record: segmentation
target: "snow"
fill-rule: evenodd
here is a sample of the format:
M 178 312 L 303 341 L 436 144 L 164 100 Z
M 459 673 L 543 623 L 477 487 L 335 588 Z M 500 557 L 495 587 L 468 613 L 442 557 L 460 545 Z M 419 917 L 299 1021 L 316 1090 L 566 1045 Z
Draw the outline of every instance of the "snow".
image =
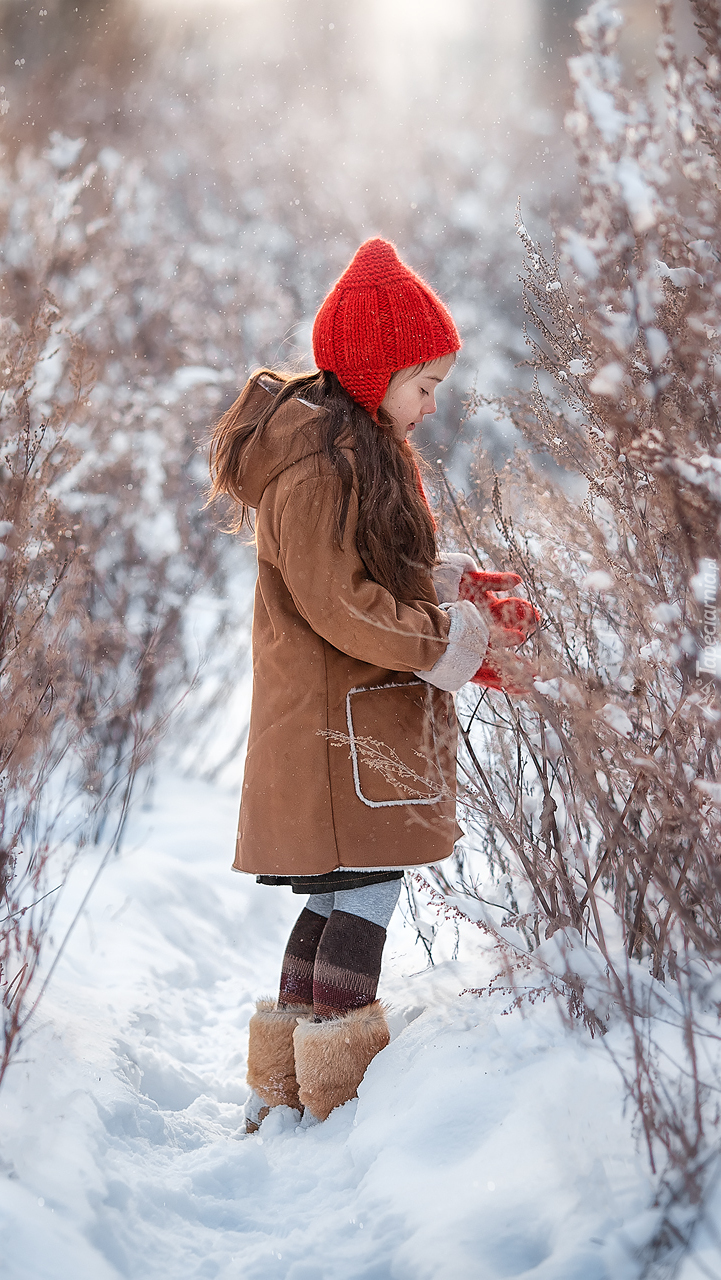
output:
M 52 131 L 50 135 L 51 146 L 47 150 L 45 154 L 50 163 L 59 170 L 63 170 L 72 167 L 78 159 L 86 142 L 85 138 L 70 139 L 58 131 Z
M 608 590 L 614 586 L 614 579 L 609 573 L 603 570 L 598 570 L 590 572 L 583 578 L 581 585 L 584 590 L 603 591 Z
M 190 365 L 177 369 L 173 376 L 175 388 L 178 392 L 184 393 L 194 386 L 219 383 L 225 381 L 232 381 L 236 376 L 233 370 L 221 371 L 203 366 L 194 366 Z
M 719 578 L 718 564 L 710 558 L 700 558 L 698 572 L 690 578 L 689 584 L 696 600 L 701 604 L 711 604 L 715 602 L 718 590 Z M 0 525 L 0 536 L 2 536 L 2 525 Z
M 668 340 L 663 332 L 659 329 L 654 327 L 646 328 L 645 335 L 649 353 L 654 368 L 659 368 L 663 362 L 668 352 L 669 348 Z
M 673 285 L 679 288 L 684 288 L 689 287 L 695 284 L 703 284 L 703 277 L 693 269 L 685 267 L 671 269 L 661 260 L 656 260 L 655 265 L 657 274 L 663 278 L 667 278 Z
M 672 459 L 671 464 L 676 471 L 692 484 L 705 487 L 716 500 L 721 499 L 721 458 L 714 457 L 704 454 L 690 461 L 679 458 Z
M 693 785 L 700 791 L 716 806 L 721 807 L 721 784 L 707 781 L 702 779 L 695 779 Z
M 605 141 L 612 142 L 621 136 L 625 125 L 625 117 L 616 107 L 613 94 L 595 82 L 596 67 L 592 55 L 584 54 L 568 59 L 569 74 L 577 87 L 579 99 L 583 104 Z
M 566 252 L 574 266 L 582 277 L 589 281 L 595 280 L 599 272 L 599 267 L 595 251 L 596 245 L 592 246 L 587 237 L 572 229 L 566 229 L 563 234 L 563 241 Z
M 671 603 L 661 603 L 657 605 L 651 610 L 650 615 L 651 619 L 655 622 L 664 624 L 668 623 L 672 623 L 681 619 L 682 613 L 679 605 L 676 601 Z
M 608 396 L 616 399 L 625 379 L 625 372 L 623 366 L 617 362 L 610 362 L 598 371 L 589 386 L 589 390 L 594 394 Z
M 620 705 L 610 702 L 602 708 L 601 715 L 603 719 L 615 732 L 624 737 L 630 737 L 633 733 L 633 724 L 625 711 Z
M 629 215 L 634 231 L 640 235 L 655 225 L 658 217 L 658 206 L 654 189 L 646 180 L 641 166 L 635 158 L 630 156 L 623 156 L 616 165 L 616 175 L 628 209 Z
M 637 1150 L 619 1076 L 603 1041 L 565 1025 L 553 1000 L 511 1008 L 504 992 L 479 997 L 468 991 L 487 984 L 497 966 L 480 933 L 468 925 L 459 957 L 428 967 L 399 911 L 391 925 L 380 994 L 391 1008 L 392 1043 L 372 1064 L 355 1100 L 315 1128 L 300 1127 L 296 1113 L 279 1108 L 254 1138 L 241 1135 L 247 1025 L 255 998 L 275 989 L 284 941 L 302 900 L 229 872 L 236 817 L 238 782 L 222 787 L 192 780 L 166 765 L 146 807 L 135 813 L 122 854 L 106 870 L 65 952 L 24 1049 L 0 1092 L 1 1214 L 6 1280 L 141 1278 L 237 1277 L 254 1280 L 485 1278 L 534 1276 L 534 1280 L 619 1280 L 639 1274 L 629 1241 L 652 1233 L 651 1189 Z M 96 868 L 92 857 L 62 907 L 66 924 Z

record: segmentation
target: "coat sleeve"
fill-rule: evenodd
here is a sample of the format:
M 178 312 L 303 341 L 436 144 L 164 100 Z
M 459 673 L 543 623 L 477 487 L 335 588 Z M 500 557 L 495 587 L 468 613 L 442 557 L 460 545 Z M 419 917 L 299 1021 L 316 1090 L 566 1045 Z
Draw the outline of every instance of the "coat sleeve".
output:
M 356 548 L 357 495 L 353 491 L 342 547 L 335 540 L 335 515 L 332 486 L 322 478 L 299 481 L 283 494 L 276 493 L 277 510 L 278 567 L 296 608 L 312 629 L 334 647 L 356 659 L 385 669 L 410 672 L 430 670 L 446 651 L 450 619 L 437 605 L 422 600 L 400 603 L 383 587 L 370 578 Z

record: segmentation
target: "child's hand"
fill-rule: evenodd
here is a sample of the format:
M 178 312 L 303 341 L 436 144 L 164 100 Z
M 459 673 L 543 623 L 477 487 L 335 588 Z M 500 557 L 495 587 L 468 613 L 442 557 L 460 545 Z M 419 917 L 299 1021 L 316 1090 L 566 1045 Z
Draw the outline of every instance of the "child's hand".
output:
M 524 643 L 540 621 L 540 616 L 530 602 L 520 597 L 499 597 L 496 592 L 510 589 L 522 581 L 520 575 L 513 573 L 491 573 L 467 570 L 462 575 L 459 591 L 459 599 L 470 599 L 477 607 L 490 613 L 492 626 L 491 644 L 497 647 L 514 647 Z
M 497 665 L 493 658 L 493 650 L 489 647 L 484 663 L 472 678 L 470 682 L 480 686 L 501 690 L 507 693 L 522 696 L 532 688 L 533 680 L 539 675 L 534 665 L 517 655 L 513 655 L 513 674 L 509 675 L 502 667 L 506 665 L 503 658 L 499 655 Z
M 459 598 L 470 600 L 483 612 L 491 615 L 491 636 L 483 664 L 472 678 L 472 683 L 505 691 L 513 694 L 522 695 L 530 685 L 536 673 L 530 664 L 523 658 L 512 659 L 513 673 L 504 672 L 505 663 L 501 655 L 494 661 L 494 650 L 513 648 L 524 643 L 540 621 L 540 615 L 530 602 L 520 597 L 499 597 L 496 592 L 510 589 L 522 581 L 520 575 L 513 573 L 493 573 L 465 571 L 461 579 Z
M 459 598 L 468 599 L 478 606 L 486 603 L 485 597 L 489 592 L 508 591 L 522 581 L 521 575 L 511 572 L 487 572 L 465 568 L 461 578 L 459 590 Z
M 515 647 L 525 642 L 540 621 L 540 615 L 530 602 L 520 597 L 512 597 L 498 598 L 492 591 L 486 594 L 486 605 L 495 626 L 492 626 L 490 644 L 499 647 Z

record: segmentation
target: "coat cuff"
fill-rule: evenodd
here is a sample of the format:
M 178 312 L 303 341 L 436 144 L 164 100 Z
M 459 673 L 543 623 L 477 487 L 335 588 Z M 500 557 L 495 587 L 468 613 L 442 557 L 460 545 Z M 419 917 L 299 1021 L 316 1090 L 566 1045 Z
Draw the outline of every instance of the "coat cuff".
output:
M 489 627 L 476 606 L 469 601 L 464 600 L 454 604 L 447 604 L 440 606 L 451 616 L 447 647 L 441 657 L 429 671 L 415 671 L 415 675 L 438 688 L 448 692 L 455 692 L 471 679 L 482 664 L 489 640 Z
M 457 602 L 461 578 L 465 571 L 477 571 L 478 567 L 475 561 L 471 556 L 461 552 L 443 554 L 438 564 L 432 569 L 432 578 L 439 604 Z

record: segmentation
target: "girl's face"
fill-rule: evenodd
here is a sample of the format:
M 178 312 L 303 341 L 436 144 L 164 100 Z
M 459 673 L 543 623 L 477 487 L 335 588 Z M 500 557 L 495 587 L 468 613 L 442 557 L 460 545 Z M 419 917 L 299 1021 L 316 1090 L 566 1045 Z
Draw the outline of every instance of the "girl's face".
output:
M 392 433 L 397 443 L 403 443 L 410 431 L 420 424 L 425 415 L 436 412 L 435 392 L 438 385 L 446 378 L 455 361 L 455 356 L 450 354 L 423 365 L 420 369 L 416 366 L 401 370 L 393 375 L 381 406 L 392 419 Z

